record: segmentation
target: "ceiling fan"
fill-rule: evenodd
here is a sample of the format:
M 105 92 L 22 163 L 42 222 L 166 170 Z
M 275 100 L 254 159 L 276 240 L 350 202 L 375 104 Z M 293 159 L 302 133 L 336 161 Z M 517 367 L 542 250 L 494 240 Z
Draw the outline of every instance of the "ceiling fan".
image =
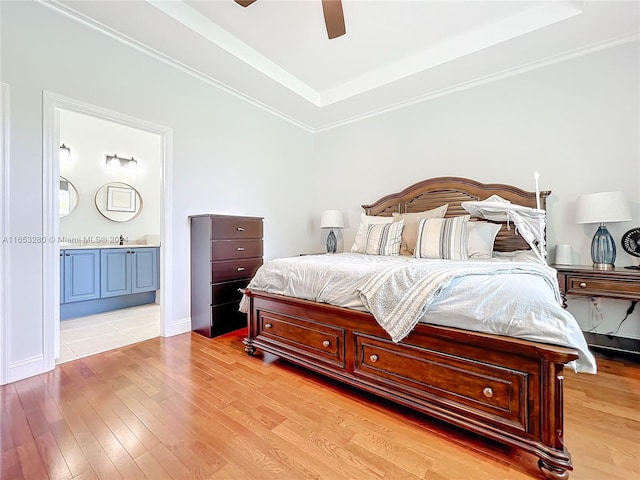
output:
M 329 40 L 343 35 L 347 32 L 346 31 L 344 22 L 344 18 L 341 0 L 322 0 L 322 4 L 326 27 Z M 236 3 L 246 8 L 257 0 L 235 0 Z

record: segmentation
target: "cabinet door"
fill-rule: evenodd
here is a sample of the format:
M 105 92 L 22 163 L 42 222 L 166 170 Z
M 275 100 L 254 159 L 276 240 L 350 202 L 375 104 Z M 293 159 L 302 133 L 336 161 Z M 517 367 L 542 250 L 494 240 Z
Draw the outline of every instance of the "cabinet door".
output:
M 132 250 L 131 259 L 131 274 L 132 286 L 131 293 L 139 293 L 157 290 L 159 288 L 158 273 L 158 248 L 137 248 Z
M 81 249 L 77 250 L 64 250 L 64 302 L 66 303 L 100 298 L 100 250 L 96 249 Z
M 101 250 L 101 298 L 130 294 L 132 293 L 131 284 L 131 250 L 126 247 L 121 249 L 105 249 Z

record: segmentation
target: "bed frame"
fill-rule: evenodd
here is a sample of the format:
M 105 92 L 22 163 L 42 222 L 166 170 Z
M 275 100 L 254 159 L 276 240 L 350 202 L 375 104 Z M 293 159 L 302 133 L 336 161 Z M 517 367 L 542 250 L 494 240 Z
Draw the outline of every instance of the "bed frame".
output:
M 267 293 L 247 290 L 246 294 L 249 300 L 248 335 L 244 341 L 246 353 L 252 355 L 259 349 L 348 384 L 502 443 L 525 450 L 537 456 L 540 470 L 547 479 L 566 479 L 573 468 L 569 454 L 563 443 L 563 365 L 579 357 L 573 349 L 499 336 L 420 323 L 402 342 L 395 344 L 370 314 L 334 306 Z M 448 203 L 447 217 L 466 213 L 459 204 L 463 201 L 484 199 L 495 193 L 517 204 L 536 207 L 536 194 L 503 184 L 482 184 L 465 178 L 444 177 L 426 180 L 363 207 L 367 215 L 390 215 L 394 212 L 417 212 L 431 209 Z M 510 251 L 530 248 L 512 229 L 503 226 L 495 242 L 495 250 Z M 540 192 L 541 209 L 550 192 Z

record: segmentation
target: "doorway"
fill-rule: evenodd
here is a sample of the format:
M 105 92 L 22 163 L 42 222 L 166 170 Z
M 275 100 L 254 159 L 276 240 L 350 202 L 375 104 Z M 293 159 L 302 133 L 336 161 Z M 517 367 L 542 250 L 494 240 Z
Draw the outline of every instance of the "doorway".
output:
M 45 361 L 49 370 L 55 367 L 55 359 L 60 357 L 60 281 L 61 277 L 59 243 L 61 238 L 60 225 L 60 178 L 61 171 L 59 157 L 61 139 L 60 113 L 69 112 L 127 127 L 156 136 L 160 146 L 159 172 L 160 176 L 159 226 L 159 234 L 162 246 L 159 250 L 159 276 L 160 280 L 159 317 L 159 334 L 164 335 L 171 331 L 168 321 L 170 317 L 171 303 L 167 292 L 171 290 L 170 262 L 171 236 L 168 218 L 171 212 L 170 179 L 166 172 L 171 172 L 172 158 L 171 152 L 172 138 L 172 129 L 156 124 L 48 92 L 44 92 L 43 97 L 44 110 L 43 141 L 43 168 L 44 172 L 43 195 L 45 218 L 43 222 L 43 236 L 59 240 L 54 242 L 48 242 L 44 247 L 43 280 L 46 284 L 44 303 L 44 327 Z
M 156 295 L 159 286 L 156 279 L 144 288 L 139 284 L 134 289 L 131 280 L 135 273 L 157 276 L 160 244 L 162 166 L 161 161 L 162 138 L 158 134 L 81 113 L 60 109 L 58 113 L 58 128 L 60 136 L 60 152 L 59 233 L 61 281 L 60 311 L 61 327 L 60 355 L 56 364 L 152 338 L 160 334 L 160 309 Z M 153 264 L 135 259 L 146 254 L 154 260 Z

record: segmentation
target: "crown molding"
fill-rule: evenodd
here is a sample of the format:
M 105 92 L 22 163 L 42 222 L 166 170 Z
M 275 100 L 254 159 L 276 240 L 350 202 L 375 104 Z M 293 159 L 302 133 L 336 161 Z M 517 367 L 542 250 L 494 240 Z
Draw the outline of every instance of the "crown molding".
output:
M 403 101 L 355 115 L 345 119 L 315 127 L 300 121 L 291 116 L 248 95 L 244 94 L 229 86 L 183 63 L 105 25 L 90 18 L 74 9 L 55 0 L 37 0 L 42 4 L 88 27 L 98 31 L 124 44 L 196 78 L 250 104 L 270 113 L 310 133 L 315 133 L 328 130 L 424 102 L 530 71 L 639 40 L 640 32 L 636 31 L 611 38 L 582 47 L 524 64 L 498 72 L 466 81 Z M 155 2 L 149 2 L 152 6 Z
M 97 21 L 70 7 L 55 0 L 36 0 L 41 4 L 83 25 L 99 32 L 121 43 L 179 70 L 228 94 L 245 101 L 252 105 L 278 117 L 309 132 L 313 131 L 312 127 L 299 121 L 292 117 L 241 92 L 183 63 Z
M 314 129 L 314 133 L 325 131 L 393 111 L 411 106 L 478 86 L 490 83 L 548 66 L 595 53 L 629 43 L 640 41 L 640 31 L 635 31 L 582 47 L 524 64 L 492 74 L 480 77 L 415 97 L 409 100 L 397 103 L 340 121 L 328 124 Z
M 175 0 L 170 2 L 164 1 L 146 0 L 146 2 L 200 35 L 240 60 L 316 106 L 321 106 L 321 94 L 290 73 L 255 50 L 182 1 Z

